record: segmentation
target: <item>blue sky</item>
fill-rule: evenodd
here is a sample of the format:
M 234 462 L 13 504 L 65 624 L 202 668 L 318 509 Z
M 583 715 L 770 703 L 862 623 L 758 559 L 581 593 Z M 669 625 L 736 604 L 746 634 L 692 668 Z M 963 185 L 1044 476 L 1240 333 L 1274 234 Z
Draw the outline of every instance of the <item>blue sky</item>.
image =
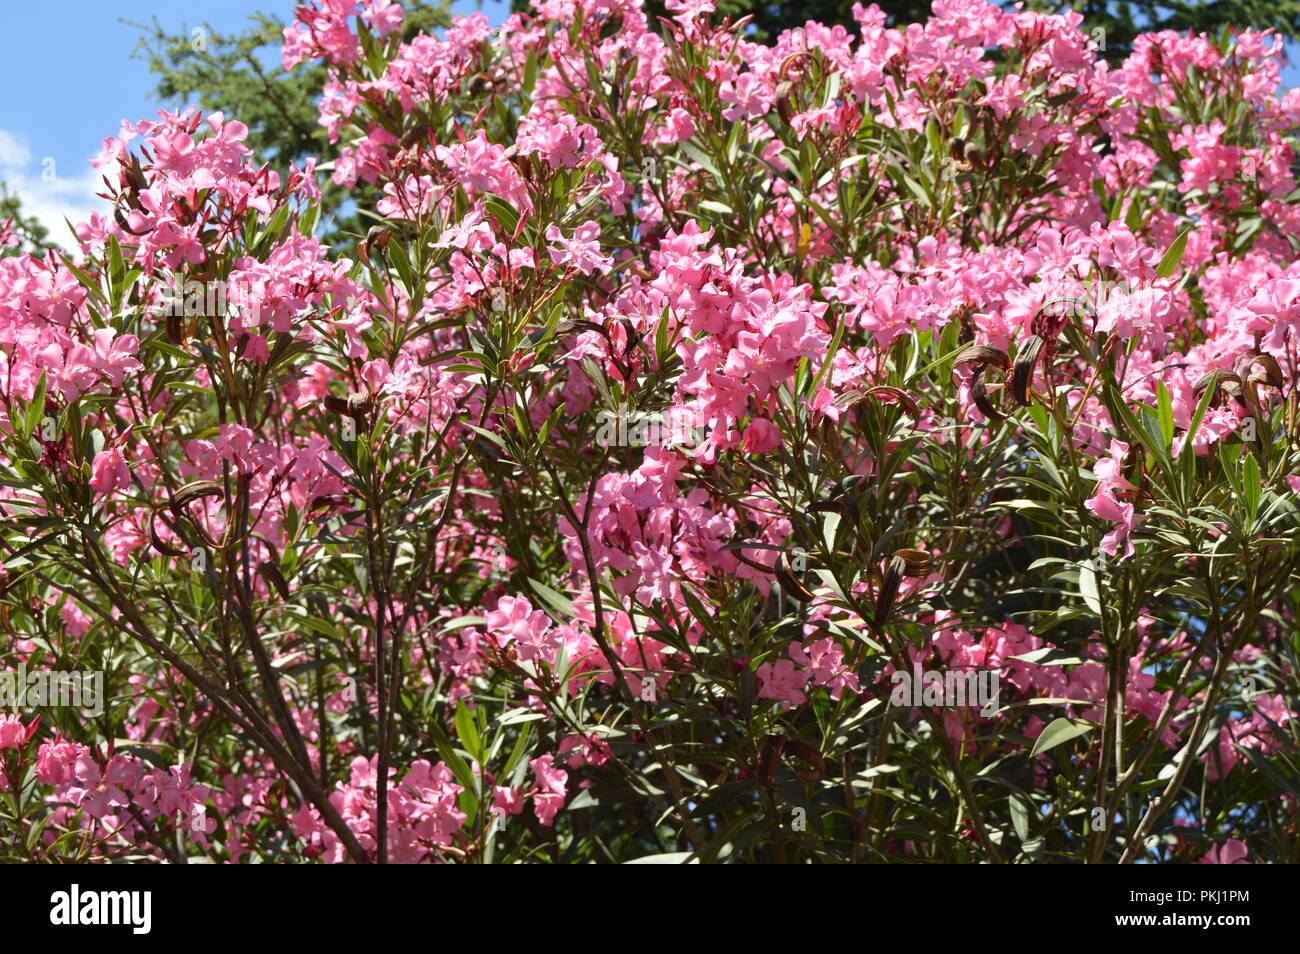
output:
M 289 0 L 115 0 L 0 0 L 0 88 L 7 91 L 0 103 L 0 176 L 23 201 L 25 209 L 50 227 L 56 239 L 68 239 L 62 220 L 65 215 L 75 222 L 104 204 L 93 195 L 103 184 L 86 162 L 98 152 L 102 138 L 117 132 L 122 118 L 136 120 L 153 116 L 159 105 L 151 96 L 155 81 L 143 61 L 130 57 L 142 33 L 122 20 L 148 24 L 155 16 L 167 30 L 177 32 L 208 24 L 221 33 L 234 33 L 245 27 L 250 14 L 259 10 L 275 12 L 288 21 L 296 4 Z M 494 24 L 503 20 L 509 0 L 457 0 L 453 9 L 464 14 L 481 8 Z M 1293 66 L 1284 74 L 1289 85 L 1300 85 L 1300 70 Z
M 221 34 L 241 31 L 254 11 L 273 12 L 288 22 L 297 3 L 287 0 L 66 0 L 0 0 L 0 88 L 6 91 L 0 99 L 0 176 L 23 201 L 24 210 L 40 219 L 60 242 L 70 238 L 62 221 L 65 215 L 75 223 L 106 204 L 94 196 L 102 187 L 101 175 L 87 164 L 98 152 L 103 138 L 118 131 L 121 119 L 137 120 L 154 116 L 160 105 L 151 95 L 156 83 L 145 62 L 130 56 L 143 33 L 121 20 L 150 24 L 154 17 L 171 33 L 209 25 Z M 509 0 L 456 0 L 453 9 L 460 14 L 482 9 L 495 24 L 504 19 Z

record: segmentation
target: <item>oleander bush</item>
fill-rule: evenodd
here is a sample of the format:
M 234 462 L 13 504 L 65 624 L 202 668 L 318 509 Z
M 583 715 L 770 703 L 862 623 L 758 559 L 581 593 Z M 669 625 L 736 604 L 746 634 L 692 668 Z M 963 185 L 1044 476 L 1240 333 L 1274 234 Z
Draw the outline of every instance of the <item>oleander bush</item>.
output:
M 878 8 L 856 8 L 857 30 L 808 24 L 762 46 L 704 0 L 668 0 L 671 17 L 649 21 L 638 0 L 545 0 L 493 30 L 480 13 L 404 43 L 397 3 L 320 0 L 285 30 L 284 68 L 322 59 L 331 71 L 319 111 L 334 152 L 281 175 L 254 161 L 239 117 L 183 111 L 124 126 L 97 158 L 113 210 L 78 226 L 79 254 L 15 252 L 0 260 L 0 627 L 10 706 L 0 718 L 0 857 L 6 860 L 280 862 L 1281 862 L 1298 860 L 1300 487 L 1300 194 L 1295 163 L 1300 91 L 1280 91 L 1281 41 L 1270 34 L 1141 35 L 1123 65 L 1110 67 L 1078 17 L 1007 11 L 979 0 L 936 0 L 929 22 L 888 29 Z M 323 244 L 323 177 L 382 196 L 347 255 Z M 97 674 L 103 693 L 59 694 L 53 674 Z

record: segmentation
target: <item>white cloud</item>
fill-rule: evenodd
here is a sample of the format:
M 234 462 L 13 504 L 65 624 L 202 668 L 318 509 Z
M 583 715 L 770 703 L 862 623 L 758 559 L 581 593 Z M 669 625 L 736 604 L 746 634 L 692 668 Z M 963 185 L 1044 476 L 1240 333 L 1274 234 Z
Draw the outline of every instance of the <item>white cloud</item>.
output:
M 52 157 L 34 157 L 24 137 L 0 128 L 0 179 L 4 180 L 10 193 L 20 198 L 22 214 L 37 220 L 49 230 L 51 240 L 69 249 L 77 248 L 75 237 L 69 230 L 64 219 L 75 225 L 87 219 L 92 212 L 106 213 L 111 206 L 94 193 L 105 190 L 101 172 L 83 162 L 70 169 L 56 163 Z
M 0 129 L 0 165 L 21 167 L 27 164 L 31 158 L 31 153 L 27 146 L 11 133 L 6 130 Z

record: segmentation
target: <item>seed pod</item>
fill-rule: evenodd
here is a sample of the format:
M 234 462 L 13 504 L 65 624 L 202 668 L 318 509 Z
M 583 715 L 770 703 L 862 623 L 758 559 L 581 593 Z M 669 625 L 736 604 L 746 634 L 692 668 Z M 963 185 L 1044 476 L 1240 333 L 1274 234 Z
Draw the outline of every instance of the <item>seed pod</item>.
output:
M 1059 296 L 1045 300 L 1035 312 L 1030 325 L 1031 333 L 1051 342 L 1057 338 L 1070 318 L 1082 315 L 1096 316 L 1096 312 L 1086 300 L 1069 296 Z M 1060 305 L 1072 306 L 1067 309 L 1059 308 Z
M 916 401 L 907 393 L 900 388 L 883 385 L 878 385 L 869 388 L 864 392 L 865 396 L 890 399 L 902 405 L 918 425 L 920 421 L 920 411 Z
M 629 318 L 622 317 L 618 319 L 625 332 L 626 343 L 623 349 L 623 356 L 626 358 L 642 341 L 645 337 L 644 333 L 637 330 Z
M 920 578 L 924 577 L 930 573 L 933 558 L 929 552 L 917 549 L 904 548 L 894 551 L 894 557 L 903 559 L 905 566 L 905 576 Z
M 765 573 L 772 572 L 773 568 L 755 561 L 745 556 L 739 547 L 731 551 L 738 560 L 750 567 Z
M 120 206 L 114 208 L 114 218 L 117 225 L 129 234 L 137 236 L 146 234 L 151 230 L 145 229 L 141 231 L 137 231 L 131 228 Z
M 188 338 L 186 324 L 182 316 L 168 315 L 164 319 L 164 328 L 166 337 L 171 344 L 178 346 L 184 346 Z
M 801 760 L 811 767 L 806 769 L 797 768 L 793 770 L 796 777 L 806 780 L 818 780 L 824 777 L 826 768 L 825 761 L 820 751 L 810 743 L 793 739 L 785 740 L 784 750 L 792 756 Z
M 173 495 L 170 506 L 173 512 L 179 515 L 187 505 L 195 500 L 207 497 L 219 497 L 224 496 L 224 490 L 216 481 L 202 480 L 185 484 Z
M 774 771 L 777 761 L 787 742 L 784 736 L 776 735 L 768 735 L 764 740 L 759 756 L 758 767 L 758 778 L 761 785 L 766 788 L 771 788 L 773 783 Z
M 850 496 L 843 497 L 814 502 L 807 509 L 812 513 L 833 512 L 856 520 L 859 509 L 856 499 Z
M 972 398 L 979 409 L 987 418 L 995 422 L 1003 421 L 1005 417 L 996 407 L 988 395 L 984 379 L 987 368 L 994 367 L 1005 372 L 1010 365 L 1009 356 L 1002 350 L 984 345 L 970 345 L 960 352 L 954 362 L 954 369 L 969 364 L 976 365 L 971 384 Z
M 358 393 L 353 393 L 349 395 L 347 402 L 347 413 L 359 421 L 363 420 L 373 409 L 373 401 L 369 396 Z
M 1237 374 L 1219 369 L 1213 369 L 1200 376 L 1194 384 L 1193 391 L 1198 400 L 1203 392 L 1210 387 L 1214 388 L 1213 394 L 1209 407 L 1222 407 L 1224 397 L 1230 395 L 1234 391 L 1240 394 L 1241 380 Z M 1230 383 L 1233 391 L 1228 391 Z
M 959 137 L 954 137 L 949 144 L 949 153 L 962 171 L 967 171 L 973 167 L 984 167 L 987 163 L 987 155 L 983 150 L 976 147 Z
M 990 365 L 1006 371 L 1010 366 L 1010 360 L 1008 355 L 1005 351 L 990 346 L 973 344 L 967 347 L 960 352 L 954 361 L 954 368 L 967 364 Z
M 860 391 L 851 391 L 845 392 L 836 397 L 835 404 L 845 410 L 851 410 L 869 398 L 883 399 L 901 404 L 919 425 L 920 411 L 917 402 L 906 392 L 899 388 L 886 385 L 874 385 Z
M 783 591 L 798 601 L 806 603 L 814 600 L 814 594 L 798 579 L 790 563 L 788 554 L 783 551 L 780 555 L 773 569 L 774 574 Z
M 957 322 L 959 327 L 959 341 L 963 344 L 968 344 L 974 341 L 975 331 L 972 319 L 976 309 L 974 302 L 967 300 L 950 315 L 949 320 Z
M 283 601 L 289 602 L 291 597 L 288 585 L 277 563 L 268 560 L 258 564 L 257 570 L 258 574 L 263 576 L 275 589 Z
M 360 393 L 352 393 L 345 399 L 332 395 L 326 395 L 323 402 L 327 410 L 333 413 L 353 418 L 359 426 L 364 426 L 370 413 L 374 406 L 373 400 L 368 396 Z
M 891 612 L 907 567 L 906 561 L 901 557 L 896 555 L 891 557 L 877 599 L 874 622 L 878 626 L 884 624 Z
M 556 334 L 560 335 L 572 333 L 579 330 L 596 332 L 602 335 L 609 343 L 610 337 L 609 331 L 603 326 L 595 322 L 584 319 L 571 319 L 559 323 L 556 327 Z
M 161 508 L 155 507 L 151 509 L 148 525 L 151 545 L 163 555 L 174 557 L 187 556 L 187 551 L 174 547 L 162 541 L 158 534 L 155 521 L 159 515 Z
M 1033 375 L 1044 345 L 1044 339 L 1037 335 L 1032 335 L 1018 353 L 1014 363 L 1007 395 L 1016 406 L 1028 406 L 1031 402 L 1030 393 Z
M 1236 369 L 1237 375 L 1243 382 L 1262 383 L 1280 389 L 1284 386 L 1285 380 L 1279 364 L 1271 354 L 1253 352 L 1245 355 L 1239 360 Z M 1264 370 L 1260 371 L 1253 370 L 1256 365 L 1262 365 Z
M 988 395 L 984 382 L 985 366 L 977 368 L 972 378 L 971 387 L 972 398 L 979 409 L 987 418 L 995 422 L 1000 422 L 1005 419 L 1005 415 L 1000 412 Z
M 194 481 L 183 486 L 174 494 L 170 503 L 170 509 L 177 518 L 189 517 L 194 528 L 206 546 L 218 549 L 224 548 L 210 537 L 201 522 L 192 518 L 186 509 L 188 505 L 199 499 L 213 497 L 224 497 L 225 491 L 221 485 L 213 481 Z
M 365 265 L 370 266 L 372 254 L 378 256 L 378 260 L 382 265 L 385 253 L 392 236 L 390 230 L 378 225 L 371 227 L 366 237 L 357 247 L 357 253 Z
M 407 132 L 401 139 L 400 144 L 403 149 L 408 149 L 418 144 L 427 143 L 429 135 L 432 131 L 432 127 L 427 124 L 419 124 Z
M 337 506 L 343 506 L 348 502 L 346 497 L 342 495 L 319 495 L 312 499 L 307 508 L 307 513 L 311 513 L 323 509 L 328 509 Z

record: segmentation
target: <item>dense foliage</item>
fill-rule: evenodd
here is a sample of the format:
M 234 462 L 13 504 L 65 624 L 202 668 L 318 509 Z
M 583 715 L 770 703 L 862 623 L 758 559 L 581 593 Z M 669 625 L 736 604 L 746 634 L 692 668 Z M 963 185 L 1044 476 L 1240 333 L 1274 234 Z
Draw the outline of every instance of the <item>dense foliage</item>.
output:
M 636 0 L 548 0 L 493 31 L 481 15 L 456 19 L 443 36 L 404 36 L 396 3 L 328 0 L 302 8 L 285 34 L 284 66 L 328 65 L 320 112 L 334 185 L 377 189 L 380 222 L 347 254 L 324 244 L 314 158 L 282 175 L 252 162 L 238 117 L 182 111 L 121 127 L 96 161 L 114 186 L 114 212 L 80 226 L 81 255 L 0 258 L 0 621 L 6 670 L 103 673 L 105 705 L 30 705 L 0 719 L 0 852 L 5 858 L 399 862 L 1296 861 L 1299 464 L 1300 197 L 1293 168 L 1300 92 L 1279 93 L 1278 38 L 1144 34 L 1118 68 L 1100 58 L 1078 17 L 1004 11 L 981 0 L 938 0 L 930 21 L 892 29 L 879 8 L 855 9 L 856 28 L 811 26 L 755 44 L 703 0 L 669 0 L 670 22 L 653 32 Z

